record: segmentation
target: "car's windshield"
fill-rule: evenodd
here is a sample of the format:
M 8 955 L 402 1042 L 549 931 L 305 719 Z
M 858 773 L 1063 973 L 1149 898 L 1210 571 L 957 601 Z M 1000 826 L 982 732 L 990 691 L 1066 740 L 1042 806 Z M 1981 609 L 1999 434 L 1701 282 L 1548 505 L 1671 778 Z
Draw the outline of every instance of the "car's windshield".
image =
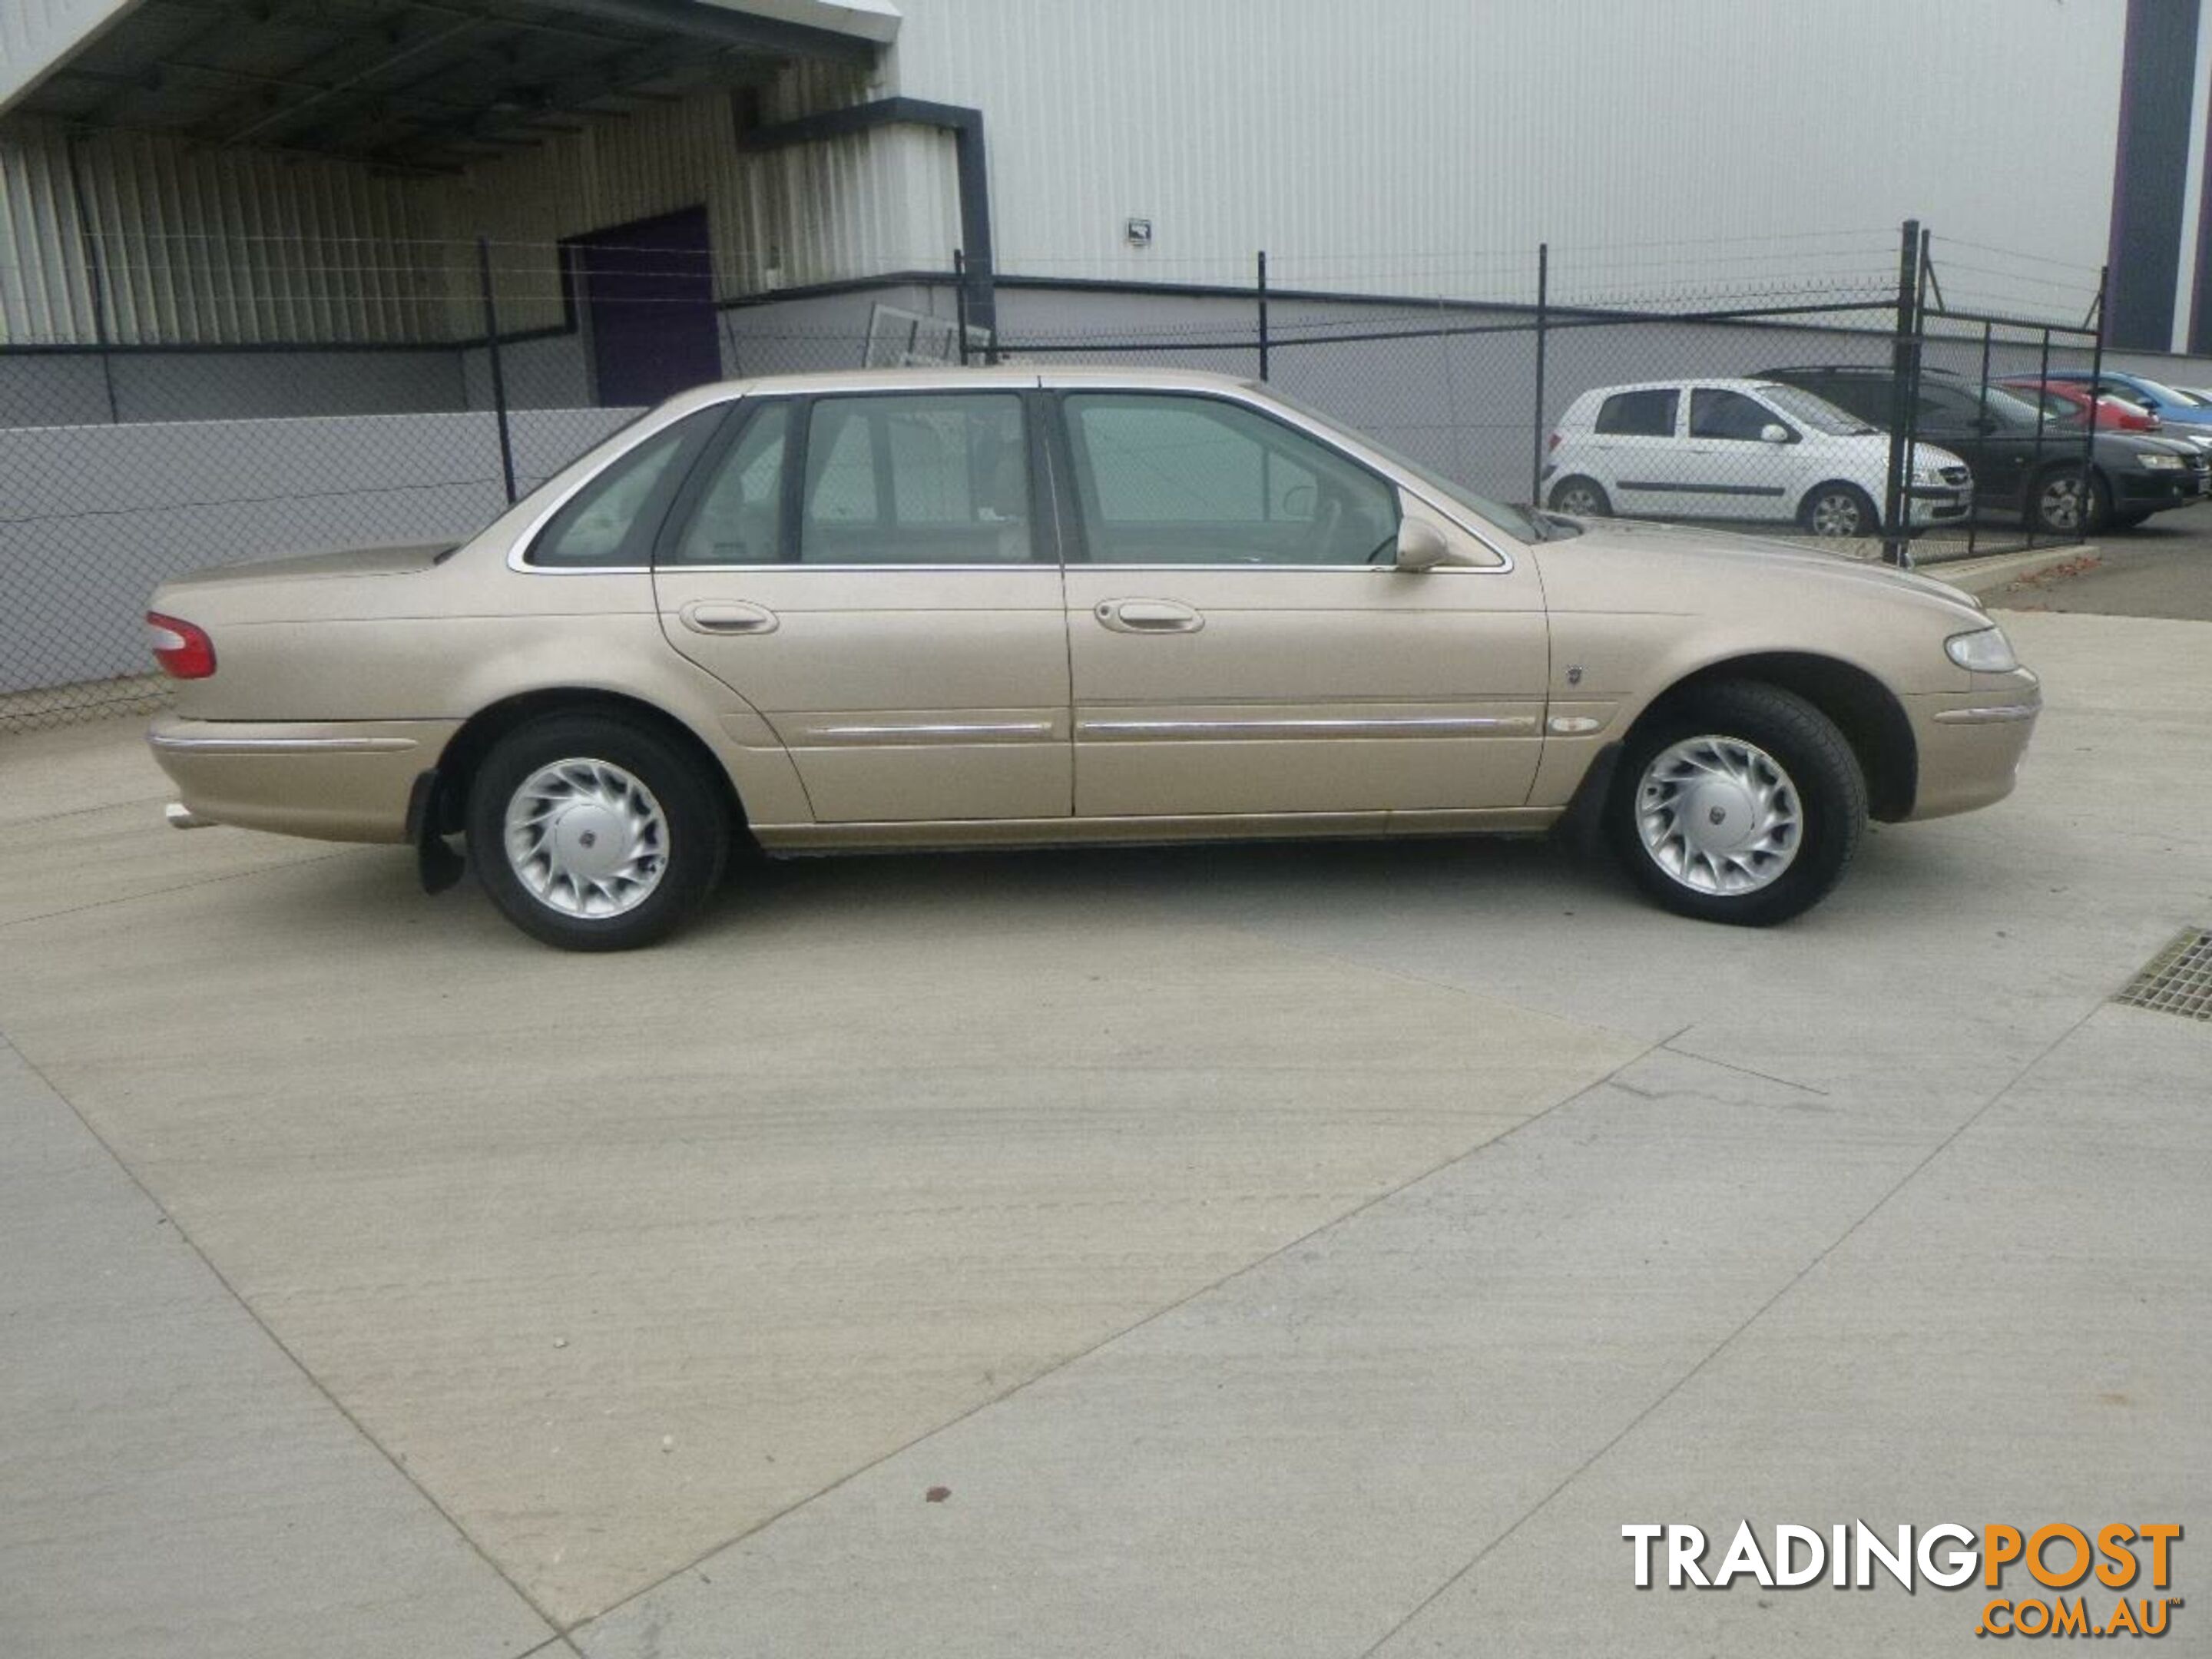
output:
M 2192 407 L 2212 407 L 2212 394 L 2198 388 L 2178 386 L 2168 386 L 2164 389 L 2171 394 L 2173 401 L 2179 405 Z M 2148 386 L 2154 384 L 2147 381 L 2142 385 Z
M 1523 508 L 1505 505 L 1476 494 L 1377 440 L 1372 434 L 1355 429 L 1273 386 L 1249 381 L 1247 386 L 1312 421 L 1379 454 L 1438 494 L 1462 505 L 1513 536 L 1533 543 L 1580 533 L 1579 528 L 1551 514 L 1534 514 Z
M 2196 400 L 2178 389 L 2144 377 L 2136 376 L 2131 380 L 2114 383 L 2124 396 L 2130 389 L 2158 401 L 2185 407 L 2193 406 Z
M 1760 396 L 1788 415 L 1822 433 L 1841 435 L 1856 435 L 1875 432 L 1877 428 L 1815 394 L 1796 386 L 1785 385 L 1767 385 L 1760 386 Z

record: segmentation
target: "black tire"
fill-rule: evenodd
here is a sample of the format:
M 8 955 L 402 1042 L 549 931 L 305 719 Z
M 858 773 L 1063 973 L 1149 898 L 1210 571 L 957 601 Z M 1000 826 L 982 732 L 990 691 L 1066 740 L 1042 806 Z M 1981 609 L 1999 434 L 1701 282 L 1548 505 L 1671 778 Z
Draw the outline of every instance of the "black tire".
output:
M 527 723 L 499 740 L 476 770 L 469 793 L 466 823 L 470 860 L 495 905 L 522 931 L 547 944 L 574 951 L 622 951 L 655 943 L 690 920 L 720 882 L 728 855 L 732 830 L 723 798 L 696 758 L 675 742 L 641 724 L 598 714 L 552 714 Z M 571 759 L 620 769 L 645 791 L 659 811 L 661 829 L 649 842 L 659 850 L 646 866 L 658 871 L 643 896 L 614 915 L 577 915 L 535 892 L 519 872 L 505 832 L 508 805 L 527 781 L 556 763 Z M 591 847 L 595 830 L 582 830 L 582 845 Z
M 1867 788 L 1858 760 L 1837 726 L 1810 702 L 1787 690 L 1757 682 L 1724 682 L 1700 687 L 1664 702 L 1639 721 L 1622 756 L 1607 808 L 1607 828 L 1616 854 L 1636 884 L 1665 908 L 1697 919 L 1741 926 L 1766 927 L 1790 919 L 1814 906 L 1835 886 L 1857 850 L 1868 815 Z M 1758 749 L 1780 769 L 1795 795 L 1799 826 L 1787 865 L 1765 884 L 1747 891 L 1711 890 L 1668 870 L 1645 843 L 1640 819 L 1646 770 L 1673 745 L 1701 738 L 1728 739 Z
M 2086 516 L 2079 501 L 2082 472 L 2077 465 L 2049 469 L 2034 481 L 2027 505 L 2027 514 L 2038 533 L 2058 538 L 2090 534 L 2103 530 L 2111 520 L 2111 493 L 2104 479 L 2093 470 L 2088 475 Z
M 1801 501 L 1797 517 L 1800 524 L 1808 534 L 1837 538 L 1872 537 L 1881 534 L 1881 517 L 1873 501 L 1864 490 L 1844 481 L 1830 481 L 1814 487 Z
M 1576 474 L 1562 480 L 1553 487 L 1548 501 L 1551 510 L 1582 516 L 1611 516 L 1613 510 L 1607 492 L 1593 479 Z

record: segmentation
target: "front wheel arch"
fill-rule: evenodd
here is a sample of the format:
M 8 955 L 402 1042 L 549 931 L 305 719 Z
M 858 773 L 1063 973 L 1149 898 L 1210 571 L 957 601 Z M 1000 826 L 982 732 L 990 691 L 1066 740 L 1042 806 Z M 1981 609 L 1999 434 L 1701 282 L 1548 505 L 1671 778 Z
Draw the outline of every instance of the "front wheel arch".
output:
M 1800 651 L 1741 655 L 1709 664 L 1683 676 L 1645 705 L 1624 737 L 1629 738 L 1665 708 L 1705 685 L 1728 681 L 1747 681 L 1775 685 L 1809 702 L 1840 730 L 1857 760 L 1867 785 L 1871 817 L 1891 823 L 1911 817 L 1917 791 L 1917 748 L 1909 717 L 1896 693 L 1871 672 L 1838 659 Z
M 462 830 L 468 796 L 477 767 L 502 738 L 531 721 L 552 714 L 595 714 L 622 720 L 671 740 L 686 751 L 716 788 L 735 840 L 750 845 L 751 838 L 744 805 L 726 767 L 692 727 L 652 703 L 623 694 L 586 687 L 544 688 L 506 698 L 477 711 L 448 741 L 438 761 L 436 789 L 428 808 L 438 835 L 455 834 Z

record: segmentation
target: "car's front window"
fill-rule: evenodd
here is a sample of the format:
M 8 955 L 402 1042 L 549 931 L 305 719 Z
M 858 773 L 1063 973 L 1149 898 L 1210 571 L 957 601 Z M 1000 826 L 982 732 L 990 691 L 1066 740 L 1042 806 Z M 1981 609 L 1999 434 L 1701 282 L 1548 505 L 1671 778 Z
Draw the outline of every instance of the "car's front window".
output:
M 1310 421 L 1376 453 L 1449 502 L 1455 503 L 1512 537 L 1529 543 L 1573 532 L 1565 521 L 1547 517 L 1544 526 L 1534 520 L 1527 512 L 1481 495 L 1365 433 L 1355 431 L 1329 416 L 1273 388 L 1255 386 L 1273 400 L 1291 409 Z
M 1258 410 L 1216 397 L 1116 392 L 1069 393 L 1064 399 L 1089 561 L 1096 563 L 1358 565 L 1377 562 L 1394 548 L 1400 523 L 1395 489 L 1346 456 Z

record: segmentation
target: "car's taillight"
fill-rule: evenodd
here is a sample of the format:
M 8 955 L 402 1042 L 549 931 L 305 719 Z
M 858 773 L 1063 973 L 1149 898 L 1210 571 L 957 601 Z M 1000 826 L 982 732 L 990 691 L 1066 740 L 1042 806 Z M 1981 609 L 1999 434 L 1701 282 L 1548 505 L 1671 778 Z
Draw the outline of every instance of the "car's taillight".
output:
M 1547 453 L 1555 451 L 1561 441 L 1559 433 L 1554 429 L 1548 436 L 1547 446 Z
M 160 613 L 147 613 L 149 645 L 163 672 L 172 678 L 188 680 L 210 677 L 216 672 L 216 660 L 213 641 L 206 631 L 191 623 Z

